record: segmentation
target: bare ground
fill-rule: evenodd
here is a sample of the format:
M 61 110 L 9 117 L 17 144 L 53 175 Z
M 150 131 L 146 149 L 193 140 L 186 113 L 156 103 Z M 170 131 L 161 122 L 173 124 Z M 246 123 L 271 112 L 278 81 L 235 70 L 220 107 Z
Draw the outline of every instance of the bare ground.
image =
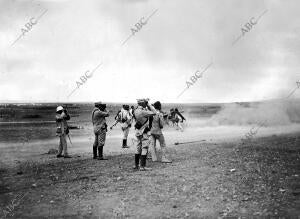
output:
M 116 156 L 110 156 L 108 161 L 91 160 L 90 155 L 83 155 L 69 159 L 57 159 L 52 155 L 45 155 L 41 158 L 21 163 L 15 167 L 8 167 L 2 166 L 0 170 L 0 217 L 25 218 L 169 218 L 256 218 L 265 217 L 300 218 L 300 133 L 287 135 L 266 137 L 256 139 L 250 144 L 239 145 L 235 142 L 209 143 L 179 145 L 168 149 L 174 161 L 172 164 L 154 163 L 148 160 L 148 166 L 154 168 L 150 171 L 144 172 L 132 170 L 134 154 L 124 154 Z

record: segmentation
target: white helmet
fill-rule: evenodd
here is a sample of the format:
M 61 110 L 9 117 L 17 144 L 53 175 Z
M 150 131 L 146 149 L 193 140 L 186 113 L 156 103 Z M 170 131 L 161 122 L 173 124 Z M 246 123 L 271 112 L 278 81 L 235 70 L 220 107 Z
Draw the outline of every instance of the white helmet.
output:
M 61 111 L 63 111 L 65 109 L 61 106 L 59 106 L 56 108 L 56 112 Z

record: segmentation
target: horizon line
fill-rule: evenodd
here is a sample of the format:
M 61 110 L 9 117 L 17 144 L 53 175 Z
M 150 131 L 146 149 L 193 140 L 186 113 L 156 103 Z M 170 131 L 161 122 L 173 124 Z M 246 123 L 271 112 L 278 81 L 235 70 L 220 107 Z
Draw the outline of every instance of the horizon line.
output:
M 34 102 L 27 101 L 21 102 L 23 101 L 16 101 L 7 100 L 3 101 L 0 101 L 0 105 L 7 104 L 55 104 L 59 103 L 64 104 L 75 104 L 73 103 L 82 104 L 92 104 L 96 102 L 94 101 L 49 101 L 32 101 Z M 241 101 L 221 102 L 162 102 L 161 100 L 162 103 L 167 104 L 216 104 L 241 103 L 245 103 L 264 102 L 270 101 L 283 100 L 280 98 L 275 98 L 271 99 L 258 100 L 248 101 Z M 107 101 L 101 101 L 108 104 L 136 104 L 136 102 L 126 102 L 128 101 L 120 102 L 122 101 L 118 102 L 111 101 L 113 102 Z M 300 100 L 300 98 L 293 98 L 293 100 Z

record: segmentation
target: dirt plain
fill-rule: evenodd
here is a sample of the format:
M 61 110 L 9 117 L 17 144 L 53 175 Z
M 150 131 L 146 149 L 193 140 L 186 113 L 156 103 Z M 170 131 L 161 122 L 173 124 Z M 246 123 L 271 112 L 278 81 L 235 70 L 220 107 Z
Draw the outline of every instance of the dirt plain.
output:
M 43 158 L 22 162 L 13 167 L 1 167 L 0 197 L 1 217 L 5 218 L 299 218 L 300 214 L 300 133 L 284 135 L 276 135 L 254 139 L 250 142 L 243 144 L 233 141 L 217 143 L 201 143 L 177 145 L 168 149 L 170 155 L 173 159 L 173 164 L 162 164 L 148 160 L 148 165 L 153 170 L 145 172 L 133 171 L 133 154 L 122 154 L 114 156 L 109 156 L 107 161 L 92 160 L 90 154 L 81 154 L 70 159 L 58 159 L 53 155 L 42 155 Z

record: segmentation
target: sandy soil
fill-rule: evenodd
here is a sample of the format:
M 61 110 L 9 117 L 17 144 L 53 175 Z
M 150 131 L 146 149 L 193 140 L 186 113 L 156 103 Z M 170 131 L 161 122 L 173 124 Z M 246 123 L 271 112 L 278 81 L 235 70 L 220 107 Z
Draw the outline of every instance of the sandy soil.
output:
M 92 160 L 88 153 L 80 153 L 80 157 L 76 157 L 69 159 L 56 159 L 54 155 L 40 155 L 31 160 L 19 161 L 17 165 L 11 166 L 2 165 L 0 171 L 1 176 L 0 189 L 0 216 L 16 218 L 160 218 L 211 218 L 272 217 L 299 218 L 300 214 L 300 133 L 292 134 L 276 135 L 254 139 L 252 143 L 240 144 L 235 141 L 207 141 L 199 144 L 185 144 L 169 147 L 169 153 L 175 162 L 171 164 L 154 163 L 148 160 L 148 166 L 153 168 L 150 172 L 133 171 L 133 155 L 129 152 L 120 155 L 108 156 L 109 160 L 105 161 Z

